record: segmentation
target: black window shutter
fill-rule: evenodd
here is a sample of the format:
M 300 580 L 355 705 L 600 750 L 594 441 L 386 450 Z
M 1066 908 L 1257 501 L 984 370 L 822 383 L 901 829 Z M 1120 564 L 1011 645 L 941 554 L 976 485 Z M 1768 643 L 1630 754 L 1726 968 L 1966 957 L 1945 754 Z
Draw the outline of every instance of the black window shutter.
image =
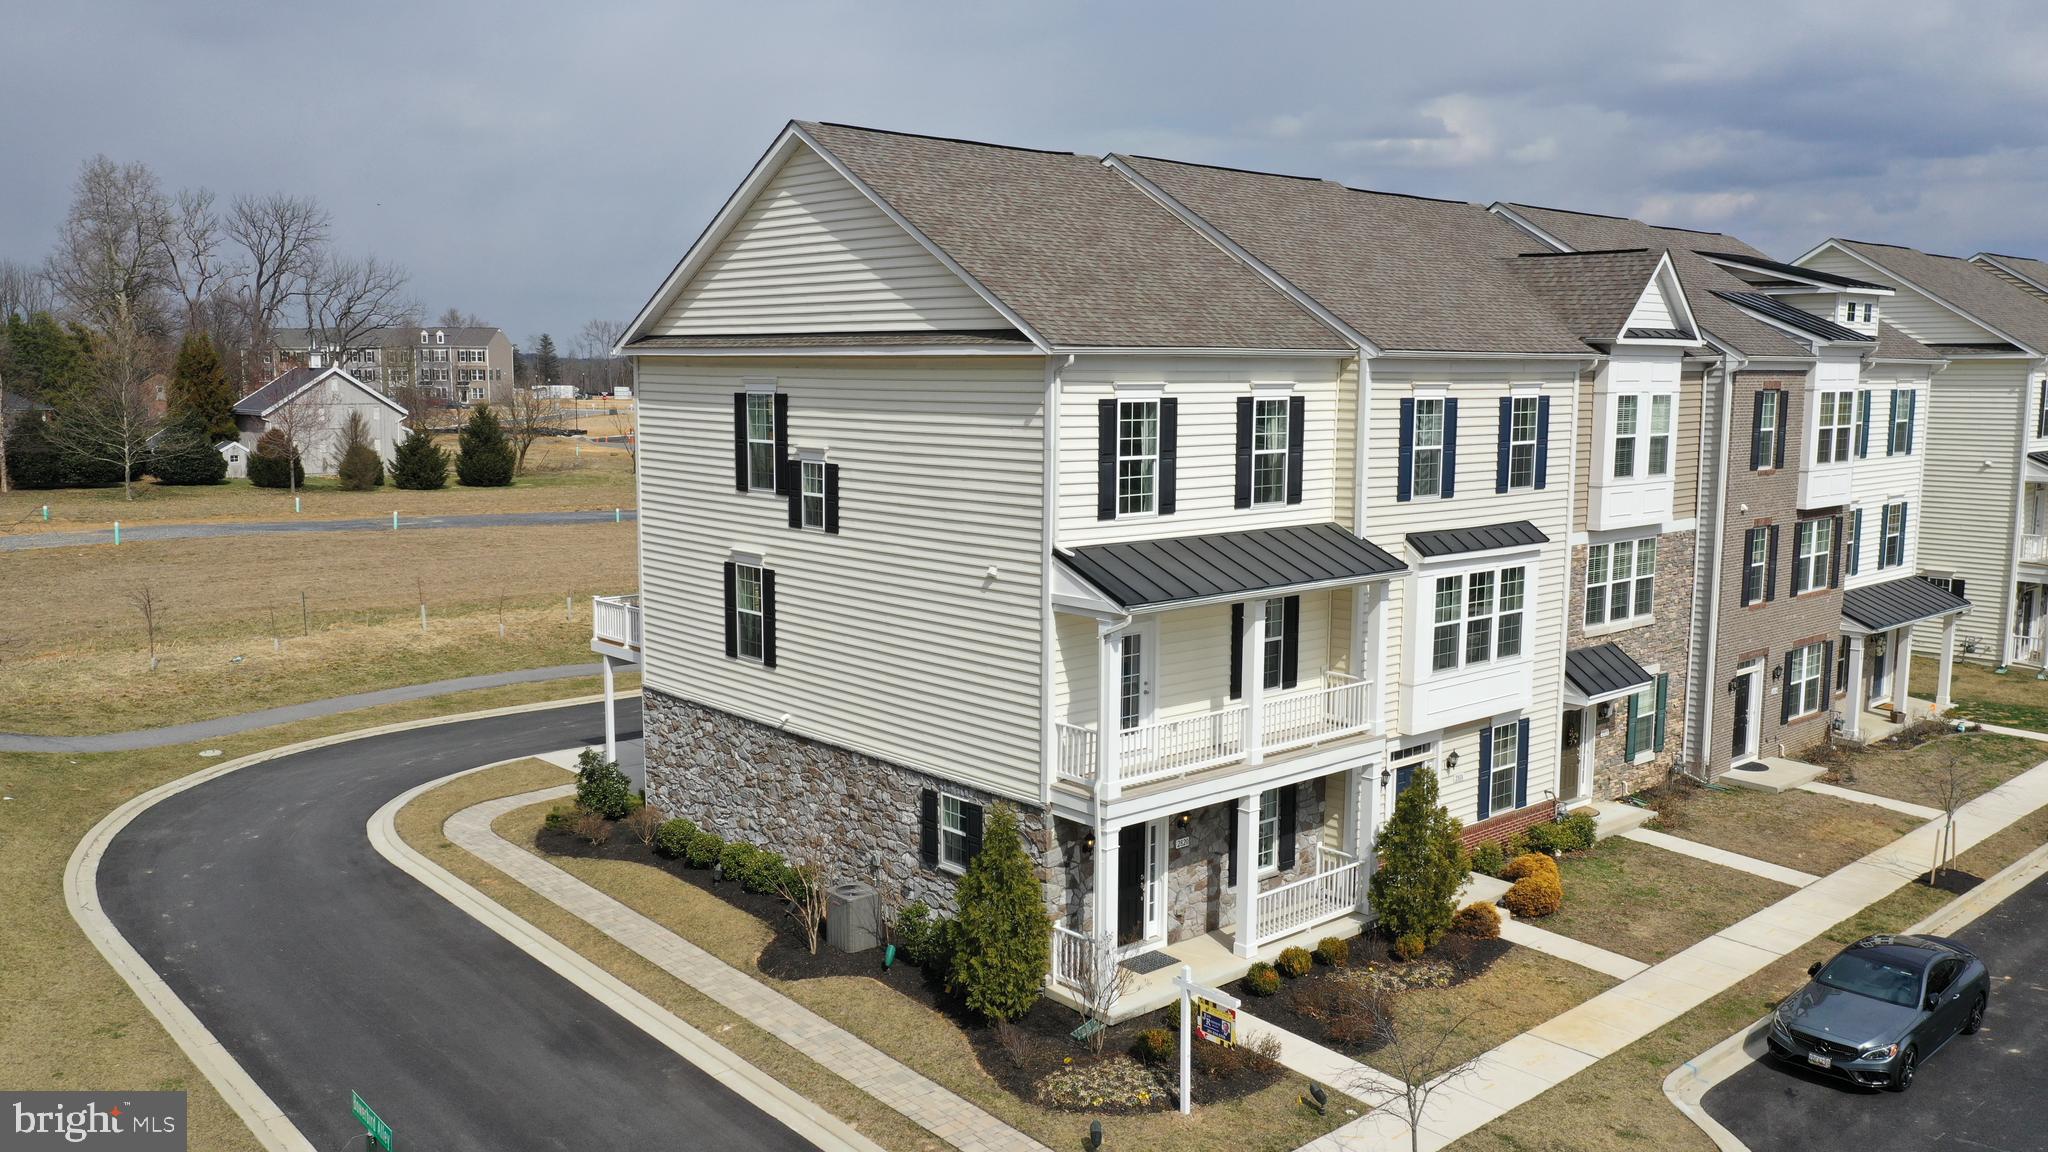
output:
M 1547 485 L 1547 468 L 1548 440 L 1551 398 L 1542 396 L 1538 401 L 1537 436 L 1535 463 L 1535 488 L 1544 489 Z
M 763 641 L 762 646 L 762 662 L 765 667 L 774 668 L 777 662 L 775 574 L 773 570 L 762 568 L 761 573 L 762 620 Z
M 1833 682 L 1835 667 L 1835 641 L 1824 641 L 1821 675 L 1822 699 L 1824 703 L 1830 699 L 1836 687 Z
M 789 527 L 799 529 L 803 527 L 802 514 L 803 499 L 800 476 L 801 464 L 793 464 L 787 471 L 798 474 L 799 478 L 796 483 L 788 485 L 783 494 L 787 500 L 787 522 Z
M 1458 399 L 1448 397 L 1444 402 L 1444 418 L 1442 464 L 1442 496 L 1447 499 L 1453 497 L 1455 488 L 1458 411 Z
M 839 464 L 826 463 L 825 468 L 825 531 L 829 534 L 838 534 L 840 525 L 839 514 Z
M 728 658 L 736 658 L 738 653 L 737 643 L 736 590 L 736 563 L 729 561 L 723 564 L 723 588 L 725 653 Z
M 1230 644 L 1229 695 L 1232 700 L 1243 697 L 1243 626 L 1245 606 L 1242 602 L 1231 604 L 1230 621 Z
M 1227 886 L 1234 887 L 1239 883 L 1238 818 L 1237 805 L 1233 802 L 1225 805 L 1227 825 Z
M 1512 412 L 1512 398 L 1504 396 L 1499 399 L 1499 421 L 1497 439 L 1496 493 L 1505 493 L 1509 486 L 1509 464 Z
M 1847 574 L 1858 574 L 1860 570 L 1861 539 L 1864 516 L 1864 509 L 1858 508 L 1851 513 L 1848 536 L 1844 543 L 1845 548 L 1844 559 Z M 1882 556 L 1879 556 L 1879 567 L 1882 567 Z
M 1779 562 L 1779 527 L 1774 524 L 1762 530 L 1766 533 L 1766 546 L 1767 558 L 1765 580 L 1764 601 L 1775 600 Z
M 1160 421 L 1158 445 L 1159 459 L 1158 508 L 1160 515 L 1171 515 L 1176 511 L 1177 465 L 1177 398 L 1163 398 L 1160 405 Z
M 1117 504 L 1118 406 L 1115 398 L 1104 398 L 1098 402 L 1098 520 L 1113 520 L 1116 514 Z
M 1905 400 L 1907 408 L 1907 419 L 1904 449 L 1905 454 L 1912 454 L 1915 449 L 1915 427 L 1917 420 L 1917 392 L 1909 389 L 1905 391 Z
M 1907 526 L 1911 508 L 1907 502 L 1901 502 L 1900 533 L 1901 549 L 1899 559 L 1899 564 L 1903 565 L 1907 562 L 1906 550 L 1909 539 Z
M 1895 442 L 1895 433 L 1897 410 L 1899 403 L 1899 392 L 1896 388 L 1889 392 L 1886 441 L 1886 456 L 1894 455 L 1898 446 Z
M 1952 578 L 1950 582 L 1950 591 L 1957 597 L 1963 599 L 1967 599 L 1965 591 L 1966 581 L 1960 578 Z
M 747 393 L 734 393 L 734 462 L 736 491 L 743 493 L 750 490 L 747 415 Z
M 1830 565 L 1828 588 L 1840 588 L 1842 581 L 1842 555 L 1844 543 L 1844 518 L 1839 514 L 1832 518 Z
M 984 809 L 980 804 L 962 804 L 965 858 L 970 862 L 977 856 L 982 846 Z
M 1762 416 L 1765 403 L 1765 392 L 1761 389 L 1753 395 L 1753 406 L 1750 467 L 1753 472 L 1761 469 L 1763 459 Z
M 1781 695 L 1781 724 L 1788 723 L 1793 715 L 1793 653 L 1788 651 L 1783 665 Z
M 1283 640 L 1281 660 L 1281 688 L 1286 689 L 1296 688 L 1298 681 L 1300 599 L 1299 595 L 1286 597 L 1283 602 Z
M 1755 545 L 1755 539 L 1759 529 L 1752 528 L 1745 531 L 1743 539 L 1742 566 L 1742 591 L 1741 602 L 1746 605 L 1756 602 L 1760 597 L 1763 590 L 1759 586 L 1759 576 L 1749 562 Z
M 1524 718 L 1518 721 L 1518 736 L 1517 743 L 1518 757 L 1515 781 L 1515 803 L 1517 810 L 1527 806 L 1528 778 L 1531 753 L 1529 745 L 1531 736 L 1531 720 Z
M 1302 503 L 1303 498 L 1303 479 L 1305 455 L 1305 396 L 1292 396 L 1289 401 L 1289 436 L 1287 462 L 1288 473 L 1286 481 L 1286 501 L 1289 505 Z
M 1397 467 L 1397 501 L 1409 501 L 1412 495 L 1413 442 L 1414 438 L 1414 399 L 1404 398 L 1399 401 L 1399 437 Z
M 1786 451 L 1787 434 L 1789 422 L 1789 393 L 1778 389 L 1775 394 L 1778 398 L 1776 403 L 1777 411 L 1775 466 L 1781 469 L 1788 466 Z
M 787 494 L 799 488 L 797 463 L 790 457 L 788 430 L 788 395 L 779 392 L 774 395 L 774 425 L 777 491 Z
M 1479 728 L 1479 745 L 1480 761 L 1477 792 L 1477 820 L 1482 822 L 1489 818 L 1491 802 L 1491 785 L 1492 737 L 1491 726 Z
M 1297 851 L 1298 785 L 1290 785 L 1280 788 L 1278 799 L 1278 832 L 1275 861 L 1281 871 L 1287 871 L 1294 866 Z
M 1872 391 L 1867 389 L 1860 392 L 1858 402 L 1859 406 L 1858 431 L 1856 454 L 1859 458 L 1867 457 L 1870 426 L 1870 419 L 1872 412 Z
M 1655 703 L 1656 709 L 1653 732 L 1653 750 L 1662 753 L 1666 746 L 1666 715 L 1670 677 L 1668 673 L 1659 673 L 1657 680 Z
M 1249 396 L 1239 396 L 1236 402 L 1236 427 L 1234 508 L 1244 509 L 1251 506 L 1252 490 L 1253 418 L 1254 399 Z
M 936 868 L 939 863 L 938 793 L 934 789 L 926 788 L 920 792 L 920 854 L 923 864 L 929 868 Z

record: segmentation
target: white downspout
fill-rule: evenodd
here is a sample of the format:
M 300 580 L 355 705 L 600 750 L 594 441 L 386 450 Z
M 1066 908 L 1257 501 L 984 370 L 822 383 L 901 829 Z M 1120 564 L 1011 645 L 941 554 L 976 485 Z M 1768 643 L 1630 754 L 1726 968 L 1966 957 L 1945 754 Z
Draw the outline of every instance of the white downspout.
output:
M 1707 601 L 1702 683 L 1688 694 L 1700 703 L 1700 747 L 1695 758 L 1701 780 L 1712 780 L 1711 764 L 1713 701 L 1716 697 L 1718 628 L 1721 596 L 1723 543 L 1727 534 L 1728 432 L 1732 416 L 1734 377 L 1746 361 L 1732 353 L 1724 351 L 1721 364 L 1715 428 L 1702 427 L 1702 469 L 1712 464 L 1711 499 L 1714 514 L 1710 541 L 1696 541 L 1696 554 L 1704 548 L 1708 557 L 1705 580 Z M 1717 448 L 1710 453 L 1704 441 L 1712 434 Z M 1752 716 L 1752 724 L 1759 723 L 1759 717 Z M 1710 483 L 1703 475 L 1701 485 Z
M 1061 374 L 1076 358 L 1070 355 L 1062 359 L 1049 356 L 1044 363 L 1044 439 L 1042 465 L 1041 644 L 1040 664 L 1041 718 L 1041 797 L 1050 847 L 1052 793 L 1057 771 L 1058 744 L 1054 716 L 1054 681 L 1053 658 L 1057 635 L 1052 596 L 1056 560 L 1058 464 L 1058 409 Z

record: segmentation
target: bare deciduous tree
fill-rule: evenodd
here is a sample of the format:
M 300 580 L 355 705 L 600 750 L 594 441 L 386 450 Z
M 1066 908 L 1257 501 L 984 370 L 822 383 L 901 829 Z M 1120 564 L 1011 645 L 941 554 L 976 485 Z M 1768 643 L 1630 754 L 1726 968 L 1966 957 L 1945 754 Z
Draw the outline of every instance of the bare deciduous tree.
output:
M 158 605 L 151 586 L 144 584 L 132 590 L 130 594 L 131 602 L 143 618 L 146 630 L 149 657 L 148 670 L 154 672 L 158 665 L 156 642 Z
M 1082 1003 L 1084 1019 L 1100 1024 L 1088 1033 L 1087 1044 L 1092 1054 L 1099 1056 L 1104 1049 L 1112 1012 L 1136 978 L 1136 973 L 1118 962 L 1114 940 L 1103 936 L 1079 977 L 1078 996 Z
M 437 322 L 438 326 L 446 328 L 475 327 L 489 327 L 487 323 L 474 313 L 466 313 L 459 308 L 451 307 L 444 310 Z
M 546 394 L 539 386 L 516 386 L 510 389 L 504 407 L 503 431 L 514 448 L 514 473 L 523 474 L 529 449 L 541 438 L 555 433 L 569 423 L 568 412 L 562 401 Z
M 784 902 L 785 911 L 797 924 L 811 954 L 815 956 L 819 952 L 820 939 L 828 902 L 828 881 L 822 866 L 810 863 L 794 863 L 785 868 L 777 884 L 777 894 Z
M 266 419 L 270 429 L 278 432 L 285 442 L 288 460 L 296 458 L 305 463 L 308 449 L 318 447 L 333 426 L 334 411 L 322 389 L 316 387 L 305 391 L 297 398 L 271 412 Z M 288 491 L 296 493 L 297 469 L 289 469 Z M 313 470 L 319 470 L 326 462 L 312 460 Z
M 240 249 L 240 266 L 235 292 L 253 362 L 258 361 L 284 310 L 324 251 L 331 221 L 327 212 L 312 198 L 276 193 L 264 197 L 237 196 L 231 204 L 223 226 L 228 239 Z
M 1929 887 L 1938 886 L 1942 871 L 1951 865 L 1956 854 L 1956 813 L 1968 798 L 1968 782 L 1960 756 L 1953 746 L 1945 746 L 1940 750 L 1939 761 L 1927 778 L 1926 785 L 1937 807 L 1943 814 L 1943 823 L 1937 835 L 1933 861 L 1928 876 Z
M 27 317 L 35 313 L 52 311 L 55 303 L 55 296 L 45 268 L 7 259 L 0 259 L 0 323 L 10 316 Z
M 75 187 L 74 198 L 46 269 L 55 291 L 78 315 L 104 331 L 125 326 L 155 331 L 159 321 L 159 297 L 172 283 L 168 251 L 173 215 L 152 170 L 138 162 L 119 166 L 102 154 L 84 163 Z
M 216 298 L 237 270 L 224 253 L 221 220 L 214 208 L 215 195 L 210 189 L 181 189 L 169 206 L 169 221 L 164 237 L 165 255 L 170 281 L 184 302 L 183 322 L 187 331 L 212 329 L 210 310 Z
M 58 404 L 57 419 L 49 424 L 48 435 L 54 444 L 77 457 L 120 468 L 125 498 L 133 500 L 133 481 L 156 439 L 186 434 L 173 426 L 154 376 L 162 364 L 162 348 L 130 320 L 104 331 L 94 346 L 89 381 Z
M 1371 1053 L 1372 1068 L 1363 1068 L 1343 1086 L 1353 1096 L 1376 1108 L 1391 1107 L 1407 1122 L 1413 1152 L 1422 1150 L 1421 1121 L 1430 1098 L 1440 1089 L 1475 1070 L 1480 1057 L 1475 1056 L 1451 1063 L 1446 1057 L 1469 1038 L 1467 1027 L 1490 1006 L 1473 1005 L 1453 1014 L 1423 1013 L 1397 1036 L 1391 1012 L 1378 1015 L 1373 1028 L 1378 1043 Z
M 404 269 L 372 257 L 358 260 L 323 254 L 311 264 L 300 290 L 310 342 L 315 349 L 332 349 L 338 363 L 349 352 L 382 345 L 385 330 L 418 310 L 404 295 L 408 277 Z
M 613 350 L 624 333 L 625 325 L 621 322 L 603 319 L 592 319 L 585 324 L 579 333 L 579 354 L 585 358 L 601 364 L 601 391 L 611 394 L 622 381 L 625 367 L 623 360 L 613 354 Z

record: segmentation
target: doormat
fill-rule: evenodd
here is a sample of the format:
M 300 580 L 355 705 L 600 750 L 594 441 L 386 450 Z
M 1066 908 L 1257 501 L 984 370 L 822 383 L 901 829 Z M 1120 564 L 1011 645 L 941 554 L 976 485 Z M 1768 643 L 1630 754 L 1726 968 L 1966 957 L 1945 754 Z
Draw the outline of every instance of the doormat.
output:
M 1736 771 L 1753 772 L 1765 772 L 1769 771 L 1769 767 L 1764 763 L 1757 761 L 1752 761 L 1747 763 L 1734 766 L 1732 770 Z
M 1121 962 L 1120 967 L 1137 974 L 1146 974 L 1174 966 L 1178 961 L 1164 951 L 1152 951 L 1129 958 Z

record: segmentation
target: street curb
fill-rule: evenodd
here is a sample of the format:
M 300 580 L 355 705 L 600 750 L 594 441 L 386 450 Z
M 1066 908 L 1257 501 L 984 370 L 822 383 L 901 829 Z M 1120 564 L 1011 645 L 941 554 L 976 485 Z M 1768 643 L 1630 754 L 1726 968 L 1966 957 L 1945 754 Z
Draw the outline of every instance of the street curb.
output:
M 1674 1070 L 1663 1082 L 1663 1091 L 1669 1101 L 1714 1141 L 1720 1152 L 1752 1152 L 1748 1147 L 1705 1111 L 1702 1098 L 1716 1085 L 1765 1055 L 1764 1029 L 1770 1017 L 1762 1017 Z M 1974 921 L 2016 891 L 2048 872 L 2048 844 L 2044 844 L 2011 864 L 1981 884 L 1907 929 L 1907 933 L 1947 934 Z
M 417 786 L 386 803 L 367 823 L 369 843 L 390 863 L 617 1014 L 824 1152 L 884 1152 L 879 1146 L 827 1110 L 780 1083 L 592 961 L 493 900 L 408 845 L 394 827 L 397 813 L 422 795 L 462 777 L 532 757 L 523 756 L 457 772 Z M 523 794 L 519 798 L 537 803 L 573 794 L 567 785 Z
M 390 733 L 603 701 L 599 694 L 397 722 L 266 749 L 177 778 L 125 802 L 98 822 L 81 840 L 68 861 L 63 881 L 67 908 L 82 931 L 254 1135 L 266 1152 L 319 1152 L 125 938 L 101 909 L 97 896 L 97 867 L 114 837 L 138 816 L 167 798 L 230 773 L 277 758 Z

